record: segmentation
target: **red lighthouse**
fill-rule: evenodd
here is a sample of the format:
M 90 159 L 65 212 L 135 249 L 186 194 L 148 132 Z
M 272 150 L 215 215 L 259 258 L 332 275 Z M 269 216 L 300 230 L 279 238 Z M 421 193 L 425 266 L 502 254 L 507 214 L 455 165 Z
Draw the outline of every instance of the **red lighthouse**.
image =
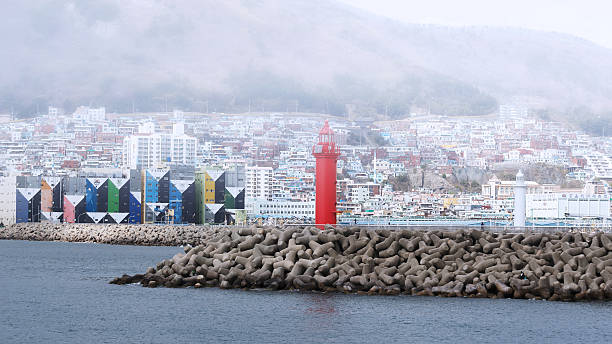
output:
M 313 146 L 313 155 L 316 159 L 316 170 L 315 181 L 316 185 L 315 222 L 318 228 L 323 229 L 325 224 L 336 224 L 336 175 L 337 159 L 340 154 L 335 142 L 333 130 L 329 127 L 327 119 L 319 134 L 319 142 Z

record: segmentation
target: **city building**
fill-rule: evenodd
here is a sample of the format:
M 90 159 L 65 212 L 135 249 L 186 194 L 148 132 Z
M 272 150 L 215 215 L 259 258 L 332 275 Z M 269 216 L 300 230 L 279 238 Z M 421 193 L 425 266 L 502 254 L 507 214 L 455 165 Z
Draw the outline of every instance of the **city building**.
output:
M 326 115 L 291 116 L 275 113 L 257 115 L 225 114 L 207 114 L 178 111 L 170 113 L 107 113 L 105 108 L 81 107 L 66 116 L 63 109 L 51 106 L 46 114 L 24 122 L 5 115 L 0 131 L 0 175 L 16 175 L 15 186 L 9 181 L 5 192 L 15 192 L 14 201 L 0 203 L 0 211 L 9 222 L 14 213 L 15 221 L 122 222 L 136 223 L 147 222 L 184 223 L 232 222 L 243 223 L 261 219 L 252 215 L 271 210 L 267 208 L 254 209 L 263 202 L 291 202 L 286 209 L 277 203 L 275 216 L 294 211 L 295 202 L 312 202 L 316 197 L 316 160 L 312 153 L 312 143 L 317 142 L 321 122 Z M 400 219 L 441 217 L 461 220 L 494 218 L 511 222 L 514 207 L 514 181 L 502 181 L 495 177 L 483 181 L 484 175 L 509 175 L 519 169 L 529 172 L 550 169 L 559 185 L 526 181 L 526 195 L 609 195 L 612 181 L 612 139 L 601 135 L 590 135 L 561 123 L 537 118 L 522 104 L 501 105 L 497 119 L 438 116 L 411 116 L 405 119 L 374 122 L 335 118 L 329 124 L 334 127 L 337 148 L 342 152 L 335 166 L 339 177 L 336 188 L 340 217 L 356 220 L 380 217 Z M 540 204 L 533 209 L 546 208 Z
M 558 193 L 550 193 L 546 194 L 531 194 L 526 197 L 526 215 L 528 218 L 545 219 L 561 219 L 571 217 L 577 217 L 582 218 L 587 217 L 594 218 L 610 218 L 610 214 L 611 200 L 609 195 L 566 194 Z
M 9 176 L 5 177 L 0 177 L 0 224 L 8 225 L 16 223 L 16 201 L 17 197 L 16 178 L 15 176 Z
M 310 201 L 306 202 L 282 200 L 276 200 L 272 201 L 263 199 L 257 199 L 251 203 L 251 206 L 248 210 L 247 215 L 253 218 L 273 218 L 300 219 L 306 221 L 310 221 L 314 220 L 315 214 L 315 201 Z
M 248 166 L 246 169 L 246 182 L 245 197 L 248 203 L 255 199 L 261 199 L 270 200 L 272 199 L 273 175 L 273 168 L 271 167 Z
M 481 186 L 481 195 L 493 199 L 503 199 L 514 198 L 514 193 L 516 181 L 501 181 L 494 175 L 489 181 Z M 560 190 L 560 186 L 553 184 L 542 184 L 532 181 L 525 181 L 526 189 L 526 194 L 535 194 L 556 192 Z
M 180 164 L 184 165 L 195 166 L 196 162 L 197 139 L 184 133 L 184 123 L 178 123 L 173 126 L 172 133 L 157 133 L 152 130 L 150 126 L 141 127 L 139 133 L 126 137 L 123 142 L 123 156 L 122 160 L 123 166 L 133 169 L 142 169 L 155 168 L 169 164 Z
M 197 205 L 195 217 L 196 217 L 196 223 L 229 223 L 242 219 L 246 216 L 245 209 L 245 169 L 241 166 L 234 166 L 230 168 L 224 168 L 216 166 L 206 166 L 195 171 L 195 201 Z

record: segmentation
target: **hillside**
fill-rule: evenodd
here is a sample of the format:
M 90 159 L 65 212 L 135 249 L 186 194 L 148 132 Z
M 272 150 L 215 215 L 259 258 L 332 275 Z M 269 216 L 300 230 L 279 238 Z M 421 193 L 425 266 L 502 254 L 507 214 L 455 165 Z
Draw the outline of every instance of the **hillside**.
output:
M 181 1 L 110 0 L 93 2 L 40 0 L 31 2 L 11 2 L 1 5 L 6 19 L 0 23 L 0 35 L 6 48 L 0 55 L 0 112 L 15 111 L 27 115 L 52 103 L 70 110 L 79 104 L 106 105 L 109 111 L 162 110 L 166 105 L 196 111 L 244 111 L 249 109 L 271 111 L 295 110 L 346 114 L 349 108 L 354 116 L 383 115 L 400 118 L 412 109 L 442 114 L 485 114 L 496 110 L 497 103 L 515 99 L 526 99 L 540 107 L 558 108 L 585 105 L 597 110 L 612 108 L 612 51 L 567 35 L 516 29 L 480 28 L 456 28 L 402 24 L 332 1 L 317 0 Z

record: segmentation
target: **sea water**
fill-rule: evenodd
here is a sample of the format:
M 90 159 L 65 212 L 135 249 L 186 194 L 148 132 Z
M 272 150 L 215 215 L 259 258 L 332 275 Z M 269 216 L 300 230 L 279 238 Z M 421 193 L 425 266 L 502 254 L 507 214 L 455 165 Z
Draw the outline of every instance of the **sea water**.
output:
M 192 342 L 203 343 L 413 343 L 436 342 L 459 343 L 487 342 L 504 343 L 612 342 L 612 302 L 555 302 L 531 300 L 450 298 L 411 296 L 373 296 L 289 291 L 198 289 L 143 288 L 139 285 L 109 285 L 110 279 L 125 274 L 142 273 L 150 266 L 181 251 L 181 247 L 145 247 L 74 243 L 14 241 L 0 241 L 0 343 L 87 343 L 91 342 L 154 343 Z

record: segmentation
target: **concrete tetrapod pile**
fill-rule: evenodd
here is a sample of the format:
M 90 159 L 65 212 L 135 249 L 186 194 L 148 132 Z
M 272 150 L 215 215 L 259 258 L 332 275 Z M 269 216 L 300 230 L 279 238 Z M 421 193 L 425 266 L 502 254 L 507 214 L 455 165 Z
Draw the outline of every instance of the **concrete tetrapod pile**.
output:
M 379 294 L 401 294 L 507 298 L 532 298 L 554 300 L 612 300 L 612 235 L 602 233 L 588 235 L 577 233 L 535 233 L 507 234 L 473 230 L 443 231 L 377 230 L 358 228 L 338 228 L 321 231 L 313 227 L 289 228 L 248 228 L 220 229 L 203 245 L 185 247 L 184 252 L 147 269 L 145 274 L 119 277 L 110 282 L 115 284 L 140 283 L 146 287 L 194 287 L 217 286 L 223 288 L 258 288 L 333 291 Z

